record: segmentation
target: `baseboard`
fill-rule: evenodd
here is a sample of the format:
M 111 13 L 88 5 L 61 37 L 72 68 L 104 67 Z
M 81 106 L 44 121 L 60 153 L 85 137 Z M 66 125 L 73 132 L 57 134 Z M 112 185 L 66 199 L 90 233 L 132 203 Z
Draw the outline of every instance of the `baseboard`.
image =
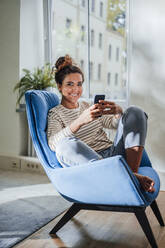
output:
M 45 172 L 43 168 L 38 159 L 38 158 L 23 156 L 0 156 L 0 169 L 7 170 L 12 170 L 16 171 L 29 172 L 36 173 L 45 174 Z

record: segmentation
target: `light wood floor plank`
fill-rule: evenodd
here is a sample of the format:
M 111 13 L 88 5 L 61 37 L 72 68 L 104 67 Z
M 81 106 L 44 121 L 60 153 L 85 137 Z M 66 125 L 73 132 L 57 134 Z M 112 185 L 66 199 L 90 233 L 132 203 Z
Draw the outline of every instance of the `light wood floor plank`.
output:
M 49 231 L 51 230 L 61 217 L 61 216 L 58 217 L 25 240 L 13 247 L 18 248 L 151 248 L 134 214 L 130 213 L 107 212 L 87 211 L 81 211 L 58 232 L 58 234 L 53 237 L 49 236 Z M 152 211 L 149 206 L 146 211 L 152 229 L 159 248 L 165 248 L 165 227 L 160 227 L 160 226 Z M 157 202 L 164 220 L 165 222 L 165 192 L 160 192 L 160 193 L 157 199 Z

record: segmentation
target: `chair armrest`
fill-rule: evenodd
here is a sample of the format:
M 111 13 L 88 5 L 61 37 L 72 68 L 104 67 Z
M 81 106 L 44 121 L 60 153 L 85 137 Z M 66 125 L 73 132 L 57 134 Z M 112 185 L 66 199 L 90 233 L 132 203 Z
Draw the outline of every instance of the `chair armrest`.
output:
M 51 173 L 50 178 L 52 182 L 60 194 L 68 200 L 74 202 L 78 202 L 92 204 L 101 204 L 131 206 L 144 206 L 144 201 L 143 196 L 140 195 L 136 186 L 133 180 L 123 162 L 121 155 L 112 157 L 81 165 L 73 167 L 58 169 Z

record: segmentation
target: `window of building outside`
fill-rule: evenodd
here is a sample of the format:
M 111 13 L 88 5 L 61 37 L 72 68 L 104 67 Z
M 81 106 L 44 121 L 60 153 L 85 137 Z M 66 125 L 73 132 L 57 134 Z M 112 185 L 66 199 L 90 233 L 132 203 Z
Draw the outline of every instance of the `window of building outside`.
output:
M 111 60 L 112 51 L 112 47 L 113 46 L 109 45 L 108 50 L 108 59 Z
M 94 30 L 92 29 L 91 31 L 91 35 L 90 39 L 91 43 L 90 41 L 91 46 L 94 46 L 94 39 L 95 33 L 94 35 Z
M 81 0 L 81 6 L 84 7 L 85 7 L 85 1 L 87 0 Z
M 100 17 L 103 17 L 103 2 L 101 0 L 100 5 Z
M 90 80 L 93 80 L 93 62 L 90 62 L 89 72 L 89 76 Z
M 107 84 L 110 85 L 111 81 L 111 74 L 112 73 L 108 72 L 107 77 Z
M 101 64 L 98 64 L 98 80 L 101 80 Z
M 119 47 L 117 47 L 116 50 L 116 60 L 118 63 L 119 59 Z
M 91 12 L 95 12 L 95 0 L 91 0 Z
M 102 46 L 102 33 L 99 33 L 99 47 L 101 50 Z
M 119 85 L 118 84 L 118 73 L 115 73 L 115 86 Z
M 50 10 L 52 31 L 51 36 L 51 63 L 54 64 L 58 57 L 68 54 L 80 65 L 84 73 L 85 79 L 84 84 L 83 97 L 89 98 L 93 98 L 95 94 L 105 94 L 107 99 L 117 99 L 123 101 L 127 101 L 128 97 L 128 72 L 127 37 L 125 23 L 126 23 L 124 18 L 127 17 L 126 4 L 130 0 L 104 0 L 100 1 L 92 0 L 50 0 L 46 0 L 51 2 Z M 94 64 L 96 73 L 94 75 Z
M 81 60 L 80 63 L 80 67 L 83 72 L 84 72 L 84 60 Z
M 85 26 L 83 24 L 81 27 L 81 41 L 85 41 Z

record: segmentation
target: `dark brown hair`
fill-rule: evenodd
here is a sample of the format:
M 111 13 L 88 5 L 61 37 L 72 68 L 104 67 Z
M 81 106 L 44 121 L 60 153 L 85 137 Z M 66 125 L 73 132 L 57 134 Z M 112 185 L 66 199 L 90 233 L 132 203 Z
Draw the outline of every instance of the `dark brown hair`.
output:
M 83 81 L 84 81 L 84 77 L 83 73 L 79 67 L 74 63 L 72 59 L 69 55 L 64 55 L 66 56 L 60 57 L 58 58 L 55 64 L 55 79 L 56 83 L 62 85 L 62 83 L 64 79 L 68 74 L 75 73 L 80 73 L 82 76 Z

